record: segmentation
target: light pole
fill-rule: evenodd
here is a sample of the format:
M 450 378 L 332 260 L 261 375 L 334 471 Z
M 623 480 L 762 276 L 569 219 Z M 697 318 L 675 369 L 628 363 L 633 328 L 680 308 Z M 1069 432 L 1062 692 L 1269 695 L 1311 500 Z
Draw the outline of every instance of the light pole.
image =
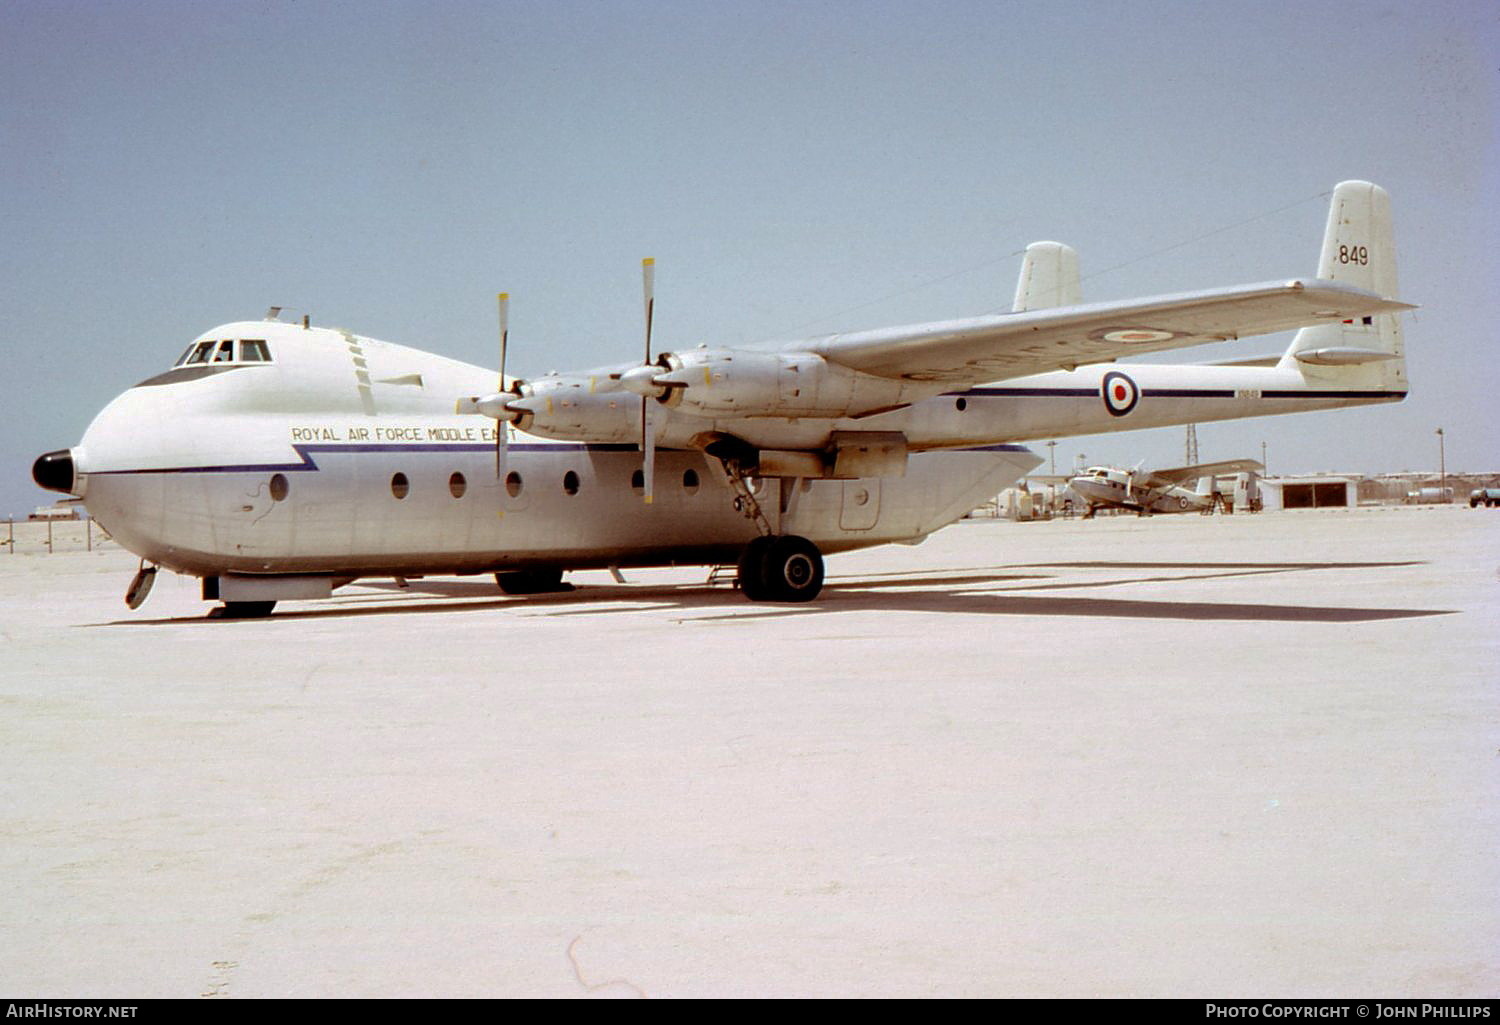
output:
M 1054 439 L 1046 443 L 1049 448 L 1050 472 L 1052 476 L 1056 476 L 1055 459 L 1055 450 L 1057 443 Z
M 1445 450 L 1445 433 L 1443 427 L 1438 427 L 1435 432 L 1438 437 L 1440 446 L 1440 484 L 1442 501 L 1447 502 L 1446 487 Z

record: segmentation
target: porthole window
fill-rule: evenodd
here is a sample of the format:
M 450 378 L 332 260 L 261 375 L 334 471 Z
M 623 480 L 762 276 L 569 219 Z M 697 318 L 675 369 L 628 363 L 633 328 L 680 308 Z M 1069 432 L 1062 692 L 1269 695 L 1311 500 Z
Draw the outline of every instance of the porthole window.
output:
M 463 474 L 459 472 L 455 472 L 449 477 L 448 486 L 452 497 L 456 499 L 462 498 L 466 492 L 467 487 L 466 480 Z
M 639 492 L 644 490 L 644 473 L 642 469 L 637 469 L 632 473 L 631 482 L 632 489 Z
M 287 479 L 283 474 L 277 473 L 271 478 L 269 484 L 269 493 L 273 501 L 280 502 L 287 498 L 289 491 L 289 484 Z
M 690 468 L 684 471 L 683 478 L 683 487 L 686 492 L 693 494 L 697 492 L 700 483 L 698 475 L 695 470 Z
M 518 472 L 512 471 L 507 476 L 505 482 L 507 492 L 512 498 L 517 497 L 522 493 L 523 485 L 522 477 Z
M 408 479 L 403 473 L 397 472 L 392 476 L 390 485 L 392 494 L 396 499 L 401 500 L 408 496 L 410 488 Z
M 961 412 L 967 409 L 967 400 L 964 398 L 957 398 L 955 405 L 957 410 Z
M 575 495 L 579 492 L 580 481 L 576 472 L 570 470 L 565 475 L 563 481 L 563 487 L 565 492 L 569 495 Z

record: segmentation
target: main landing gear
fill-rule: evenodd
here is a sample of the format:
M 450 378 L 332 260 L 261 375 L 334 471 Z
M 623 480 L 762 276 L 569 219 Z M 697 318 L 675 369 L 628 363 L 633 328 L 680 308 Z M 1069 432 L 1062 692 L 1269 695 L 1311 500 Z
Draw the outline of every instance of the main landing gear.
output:
M 738 561 L 737 584 L 744 595 L 752 601 L 806 602 L 817 598 L 824 580 L 824 567 L 821 553 L 810 540 L 796 535 L 776 535 L 747 482 L 740 454 L 732 450 L 717 453 L 709 450 L 722 464 L 735 495 L 734 508 L 755 524 L 760 534 L 745 546 Z
M 573 590 L 573 585 L 562 583 L 563 569 L 559 567 L 544 568 L 501 572 L 495 573 L 495 580 L 502 592 L 511 595 L 529 595 Z
M 763 535 L 750 541 L 742 552 L 738 564 L 738 584 L 744 595 L 752 601 L 806 602 L 815 599 L 820 592 L 824 579 L 824 566 L 821 554 L 811 541 L 795 535 L 769 536 Z
M 215 619 L 240 619 L 263 618 L 272 614 L 276 601 L 227 601 L 208 612 L 208 618 Z

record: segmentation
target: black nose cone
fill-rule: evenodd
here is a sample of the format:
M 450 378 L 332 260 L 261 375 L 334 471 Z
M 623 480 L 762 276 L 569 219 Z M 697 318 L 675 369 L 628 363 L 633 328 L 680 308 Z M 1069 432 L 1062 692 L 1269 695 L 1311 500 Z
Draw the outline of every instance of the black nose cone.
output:
M 75 482 L 75 469 L 70 450 L 61 450 L 43 454 L 33 464 L 33 478 L 40 487 L 67 494 L 72 494 Z

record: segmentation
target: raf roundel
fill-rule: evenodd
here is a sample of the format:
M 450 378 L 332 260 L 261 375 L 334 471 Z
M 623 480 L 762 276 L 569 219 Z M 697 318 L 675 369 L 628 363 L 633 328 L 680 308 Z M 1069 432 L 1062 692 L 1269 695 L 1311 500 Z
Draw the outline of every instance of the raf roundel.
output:
M 1105 405 L 1111 415 L 1121 417 L 1131 412 L 1139 399 L 1139 389 L 1133 380 L 1124 373 L 1110 372 L 1105 375 L 1102 382 L 1101 390 Z
M 1101 337 L 1106 341 L 1130 344 L 1140 344 L 1170 340 L 1176 336 L 1174 332 L 1142 328 L 1109 331 Z

